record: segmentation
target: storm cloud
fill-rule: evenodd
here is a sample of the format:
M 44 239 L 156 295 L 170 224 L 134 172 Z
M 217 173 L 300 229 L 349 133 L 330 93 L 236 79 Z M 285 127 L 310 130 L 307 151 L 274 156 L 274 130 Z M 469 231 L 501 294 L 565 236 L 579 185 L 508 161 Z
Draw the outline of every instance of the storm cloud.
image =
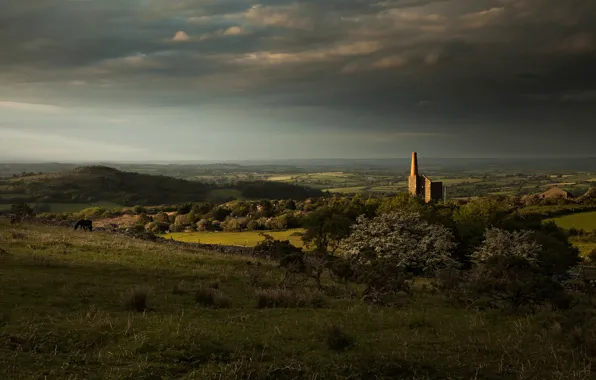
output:
M 404 156 L 415 149 L 426 155 L 451 157 L 591 154 L 596 131 L 596 3 L 588 0 L 324 0 L 291 1 L 157 0 L 30 0 L 16 2 L 0 1 L 0 158 L 79 159 L 83 157 L 128 159 L 232 159 L 312 157 L 381 157 Z M 51 136 L 45 148 L 39 134 Z M 96 141 L 98 149 L 83 148 Z

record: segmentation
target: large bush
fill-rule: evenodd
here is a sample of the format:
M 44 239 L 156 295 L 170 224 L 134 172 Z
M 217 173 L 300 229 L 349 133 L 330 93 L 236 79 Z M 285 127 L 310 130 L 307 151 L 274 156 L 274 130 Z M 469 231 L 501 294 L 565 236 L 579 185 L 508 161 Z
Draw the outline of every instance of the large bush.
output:
M 390 212 L 371 219 L 364 217 L 358 218 L 357 224 L 352 227 L 352 234 L 342 242 L 342 250 L 352 263 L 352 268 L 346 272 L 346 267 L 341 270 L 346 273 L 353 271 L 353 276 L 357 281 L 366 285 L 365 295 L 370 296 L 374 294 L 388 294 L 403 291 L 409 294 L 409 276 L 405 273 L 429 274 L 443 268 L 455 267 L 458 265 L 451 255 L 455 245 L 451 231 L 442 226 L 431 224 L 421 219 L 420 213 L 407 212 Z
M 516 311 L 525 310 L 534 311 L 538 306 L 549 303 L 556 308 L 569 308 L 571 299 L 567 295 L 558 279 L 550 273 L 553 267 L 563 270 L 565 266 L 558 261 L 555 265 L 551 265 L 552 256 L 548 255 L 549 250 L 538 242 L 536 233 L 529 231 L 508 231 L 501 229 L 493 228 L 486 231 L 484 241 L 472 256 L 475 264 L 474 269 L 469 273 L 466 283 L 461 283 L 478 298 L 487 297 L 490 306 Z
M 440 268 L 458 266 L 451 254 L 455 246 L 451 232 L 442 226 L 429 223 L 421 219 L 419 213 L 407 212 L 391 212 L 371 219 L 364 217 L 358 218 L 357 224 L 352 227 L 352 234 L 342 242 L 344 252 L 362 265 L 371 265 L 378 263 L 394 267 L 399 267 L 417 273 L 433 273 Z

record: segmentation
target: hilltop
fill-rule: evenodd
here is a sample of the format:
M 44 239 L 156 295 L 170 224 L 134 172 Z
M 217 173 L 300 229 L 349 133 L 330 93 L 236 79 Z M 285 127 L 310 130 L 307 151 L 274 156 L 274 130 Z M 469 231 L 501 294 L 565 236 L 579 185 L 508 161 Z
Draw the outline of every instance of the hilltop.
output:
M 141 379 L 175 378 L 186 379 L 456 379 L 588 379 L 594 359 L 582 349 L 594 337 L 573 329 L 572 319 L 553 312 L 538 316 L 515 315 L 461 308 L 448 304 L 443 296 L 425 290 L 423 283 L 400 306 L 386 307 L 364 303 L 352 293 L 355 289 L 328 283 L 323 294 L 312 283 L 288 282 L 286 288 L 277 288 L 285 272 L 273 262 L 243 256 L 223 255 L 198 249 L 135 240 L 99 232 L 91 234 L 54 227 L 26 225 L 12 226 L 0 219 L 0 379 L 64 378 Z
M 163 176 L 121 171 L 107 166 L 85 166 L 62 172 L 32 175 L 0 180 L 0 199 L 5 198 L 0 202 L 5 203 L 20 201 L 24 202 L 67 203 L 110 202 L 125 206 L 140 205 L 173 204 L 196 201 L 239 199 L 282 199 L 286 198 L 301 199 L 323 195 L 320 191 L 290 184 L 261 181 L 231 183 L 227 185 L 217 185 Z

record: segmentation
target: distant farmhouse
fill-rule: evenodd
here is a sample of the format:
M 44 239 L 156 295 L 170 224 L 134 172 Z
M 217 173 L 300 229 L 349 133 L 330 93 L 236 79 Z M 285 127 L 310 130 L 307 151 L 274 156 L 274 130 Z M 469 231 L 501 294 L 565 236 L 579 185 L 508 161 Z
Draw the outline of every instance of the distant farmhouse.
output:
M 541 199 L 570 199 L 574 198 L 573 194 L 557 187 L 554 187 L 539 195 L 540 200 Z
M 419 175 L 418 169 L 417 152 L 412 152 L 411 171 L 408 182 L 409 193 L 415 196 L 423 196 L 426 202 L 437 201 L 442 199 L 443 195 L 443 186 L 442 182 L 434 182 L 430 179 L 428 177 Z

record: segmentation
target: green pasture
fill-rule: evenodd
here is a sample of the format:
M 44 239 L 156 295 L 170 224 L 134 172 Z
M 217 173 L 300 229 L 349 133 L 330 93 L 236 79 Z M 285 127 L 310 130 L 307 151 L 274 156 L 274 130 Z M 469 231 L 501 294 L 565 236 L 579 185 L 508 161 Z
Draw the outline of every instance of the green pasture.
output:
M 448 178 L 432 177 L 430 178 L 434 181 L 441 182 L 445 185 L 455 185 L 465 183 L 474 183 L 483 182 L 483 180 L 478 178 Z
M 574 228 L 578 229 L 582 229 L 588 231 L 596 230 L 596 211 L 589 212 L 581 212 L 549 219 L 555 222 L 559 226 L 566 229 Z
M 324 191 L 327 191 L 333 193 L 341 193 L 345 194 L 352 193 L 357 193 L 362 191 L 367 187 L 363 186 L 356 186 L 352 187 L 348 187 L 334 188 L 324 189 Z
M 213 244 L 228 245 L 252 247 L 264 240 L 264 236 L 260 235 L 261 232 L 273 236 L 274 239 L 281 240 L 289 240 L 294 246 L 301 247 L 302 241 L 300 236 L 292 236 L 293 234 L 305 232 L 301 229 L 291 229 L 282 231 L 254 231 L 232 232 L 177 232 L 164 235 L 163 237 L 185 242 L 195 242 L 207 244 Z
M 100 232 L 88 233 L 55 227 L 22 225 L 14 226 L 0 219 L 0 380 L 83 379 L 285 380 L 410 379 L 564 380 L 593 378 L 593 353 L 587 349 L 594 335 L 583 337 L 581 327 L 559 323 L 566 315 L 546 311 L 538 315 L 515 315 L 492 310 L 480 311 L 455 306 L 442 295 L 415 284 L 412 297 L 402 296 L 394 307 L 384 307 L 362 301 L 358 287 L 338 285 L 323 277 L 323 291 L 317 290 L 313 281 L 284 281 L 285 271 L 274 262 L 143 241 Z M 267 301 L 282 300 L 283 304 Z

